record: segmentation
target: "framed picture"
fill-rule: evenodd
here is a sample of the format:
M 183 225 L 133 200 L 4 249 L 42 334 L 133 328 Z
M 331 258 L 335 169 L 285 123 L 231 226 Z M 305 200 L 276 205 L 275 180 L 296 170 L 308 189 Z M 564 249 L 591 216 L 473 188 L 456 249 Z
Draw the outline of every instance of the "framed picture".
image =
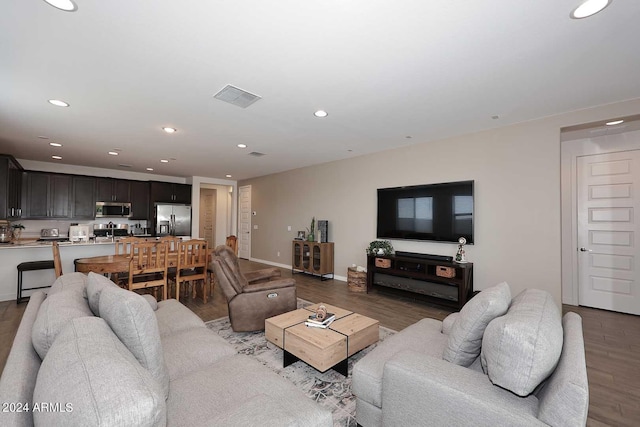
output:
M 305 240 L 306 234 L 306 232 L 304 231 L 298 231 L 297 238 L 295 239 L 300 240 Z

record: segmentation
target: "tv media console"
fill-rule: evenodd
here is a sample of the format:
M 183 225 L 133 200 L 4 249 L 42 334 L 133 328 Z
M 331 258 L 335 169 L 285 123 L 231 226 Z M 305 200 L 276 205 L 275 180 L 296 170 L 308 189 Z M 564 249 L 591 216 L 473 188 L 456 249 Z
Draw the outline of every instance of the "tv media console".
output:
M 422 299 L 460 310 L 473 294 L 473 263 L 458 263 L 454 261 L 439 260 L 421 256 L 400 255 L 396 254 L 388 256 L 368 256 L 367 265 L 367 293 L 376 287 L 389 288 L 421 295 Z

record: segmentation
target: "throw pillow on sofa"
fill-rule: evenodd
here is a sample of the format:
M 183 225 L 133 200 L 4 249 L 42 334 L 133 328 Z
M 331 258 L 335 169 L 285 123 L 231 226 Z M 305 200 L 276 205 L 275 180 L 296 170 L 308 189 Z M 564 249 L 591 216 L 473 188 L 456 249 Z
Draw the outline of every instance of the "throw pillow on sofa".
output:
M 49 349 L 59 333 L 67 324 L 70 320 L 80 317 L 93 316 L 88 304 L 87 299 L 83 297 L 83 293 L 72 290 L 70 291 L 60 291 L 48 296 L 39 308 L 38 313 L 32 328 L 32 345 L 42 360 L 44 359 Z
M 443 359 L 462 366 L 469 367 L 481 353 L 482 339 L 487 325 L 494 319 L 505 314 L 508 310 L 511 299 L 510 288 L 506 282 L 502 282 L 479 293 L 465 304 L 450 329 L 448 342 L 443 354 Z
M 60 292 L 75 291 L 81 293 L 84 298 L 87 298 L 87 289 L 88 278 L 84 273 L 74 272 L 61 275 L 61 276 L 56 279 L 47 293 L 50 295 Z
M 538 289 L 527 289 L 514 298 L 508 311 L 505 315 L 491 321 L 487 327 L 482 342 L 481 359 L 482 367 L 492 383 L 508 390 L 520 396 L 527 396 L 553 372 L 559 360 L 563 345 L 563 329 L 560 311 L 549 293 Z
M 94 317 L 72 319 L 61 332 L 49 351 L 40 368 L 33 393 L 33 402 L 45 402 L 49 405 L 56 405 L 55 410 L 33 411 L 34 425 L 59 426 L 166 426 L 166 404 L 161 387 L 118 339 L 103 319 Z
M 91 272 L 88 274 L 87 291 L 87 295 L 89 306 L 92 311 L 96 316 L 100 316 L 99 311 L 99 302 L 100 296 L 105 287 L 117 287 L 117 285 L 105 276 Z
M 150 371 L 153 377 L 162 385 L 165 398 L 168 397 L 169 383 L 169 376 L 165 363 L 158 325 L 155 314 L 146 300 L 134 292 L 115 287 L 105 287 L 102 291 L 99 301 L 99 311 L 102 317 L 121 341 L 136 358 L 142 367 Z

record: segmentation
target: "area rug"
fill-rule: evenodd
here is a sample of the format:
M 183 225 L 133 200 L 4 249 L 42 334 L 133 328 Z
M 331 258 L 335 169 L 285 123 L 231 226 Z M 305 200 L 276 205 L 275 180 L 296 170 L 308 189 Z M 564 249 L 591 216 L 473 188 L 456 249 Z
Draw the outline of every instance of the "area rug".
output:
M 348 359 L 348 374 L 347 378 L 331 369 L 322 373 L 301 361 L 297 362 L 283 369 L 283 351 L 265 339 L 264 331 L 254 332 L 233 332 L 228 317 L 223 317 L 206 323 L 207 327 L 216 332 L 234 347 L 238 352 L 256 359 L 265 366 L 294 384 L 310 398 L 331 410 L 333 414 L 334 427 L 356 426 L 355 415 L 355 397 L 351 392 L 351 382 L 353 365 L 376 346 L 375 344 L 364 349 Z M 396 332 L 380 326 L 380 342 Z M 312 304 L 299 299 L 297 306 L 301 307 Z

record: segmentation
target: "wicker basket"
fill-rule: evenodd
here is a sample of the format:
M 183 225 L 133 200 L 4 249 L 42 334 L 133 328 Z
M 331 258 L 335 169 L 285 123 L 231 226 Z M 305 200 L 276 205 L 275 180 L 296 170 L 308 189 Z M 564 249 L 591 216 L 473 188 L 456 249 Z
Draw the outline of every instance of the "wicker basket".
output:
M 366 292 L 367 288 L 367 273 L 357 271 L 357 269 L 353 267 L 348 267 L 347 281 L 349 290 L 353 292 Z
M 391 261 L 390 259 L 380 258 L 375 258 L 375 266 L 379 268 L 390 268 L 391 266 Z
M 456 274 L 455 270 L 456 269 L 452 267 L 440 266 L 436 266 L 436 276 L 448 278 L 454 278 Z

